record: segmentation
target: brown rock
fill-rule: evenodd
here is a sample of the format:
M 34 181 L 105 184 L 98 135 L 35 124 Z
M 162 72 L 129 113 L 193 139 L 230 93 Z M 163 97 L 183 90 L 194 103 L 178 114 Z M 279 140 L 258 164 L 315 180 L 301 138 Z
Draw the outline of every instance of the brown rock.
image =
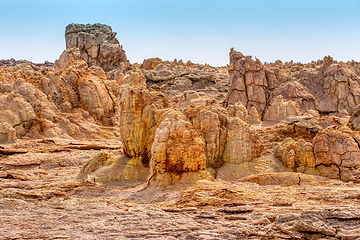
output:
M 228 93 L 226 99 L 226 105 L 233 104 L 239 101 L 249 110 L 254 106 L 258 110 L 260 117 L 262 115 L 267 103 L 269 91 L 268 83 L 265 72 L 261 63 L 258 59 L 252 60 L 251 56 L 245 56 L 240 53 L 235 51 L 231 48 L 230 57 L 230 64 L 229 69 L 230 77 L 229 88 Z
M 250 128 L 246 123 L 239 119 L 240 118 L 234 117 L 236 118 L 230 118 L 227 127 L 227 134 L 225 147 L 224 152 L 224 163 L 234 163 L 238 164 L 251 161 L 254 158 L 259 157 L 262 150 L 262 144 L 260 140 L 256 134 Z
M 55 74 L 55 76 L 50 79 L 44 79 L 42 86 L 44 92 L 49 95 L 56 104 L 61 105 L 66 102 L 70 103 L 71 108 L 82 108 L 90 113 L 97 120 L 105 124 L 114 124 L 112 118 L 117 108 L 117 100 L 111 95 L 111 91 L 107 87 L 105 83 L 106 81 L 103 74 L 92 71 L 84 61 L 80 60 L 80 61 L 75 62 Z M 98 69 L 93 68 L 93 70 L 98 71 Z M 103 75 L 103 77 L 99 77 L 98 75 Z
M 162 60 L 159 58 L 148 58 L 150 59 L 145 59 L 142 64 L 141 67 L 142 68 L 146 70 L 151 70 L 155 68 L 155 67 L 161 63 L 162 63 Z
M 226 140 L 226 131 L 227 117 L 226 111 L 220 104 L 213 100 L 209 99 L 199 98 L 189 100 L 191 104 L 184 109 L 184 113 L 191 121 L 194 128 L 203 140 L 205 144 L 205 151 L 207 162 L 208 167 L 216 168 L 220 167 L 223 163 L 223 153 Z
M 278 159 L 282 161 L 285 166 L 291 169 L 296 172 L 300 172 L 310 174 L 316 174 L 315 165 L 316 167 L 312 144 L 303 140 L 296 141 L 291 138 L 286 138 L 280 145 L 275 148 L 275 155 Z

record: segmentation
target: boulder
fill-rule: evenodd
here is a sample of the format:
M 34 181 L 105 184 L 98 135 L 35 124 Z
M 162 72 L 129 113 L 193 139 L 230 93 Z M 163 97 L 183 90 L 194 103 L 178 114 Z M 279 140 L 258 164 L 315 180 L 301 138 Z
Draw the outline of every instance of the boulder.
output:
M 302 139 L 298 140 L 298 141 L 291 138 L 287 138 L 281 142 L 275 149 L 275 155 L 284 165 L 290 169 L 295 172 L 299 172 L 309 174 L 318 174 L 315 168 L 315 160 L 312 143 L 306 142 Z

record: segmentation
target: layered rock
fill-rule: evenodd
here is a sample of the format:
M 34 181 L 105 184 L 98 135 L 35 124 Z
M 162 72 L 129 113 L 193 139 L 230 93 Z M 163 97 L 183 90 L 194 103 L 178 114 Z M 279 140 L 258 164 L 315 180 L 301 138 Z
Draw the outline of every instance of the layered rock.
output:
M 74 57 L 78 59 L 80 54 L 81 59 L 86 61 L 90 67 L 94 65 L 102 67 L 106 72 L 120 67 L 121 63 L 126 62 L 127 60 L 125 53 L 118 41 L 115 37 L 116 33 L 112 31 L 111 27 L 103 24 L 83 25 L 85 24 L 69 24 L 66 28 L 65 34 L 66 44 L 66 49 L 61 57 L 54 65 L 61 66 L 66 65 L 62 61 Z M 75 57 L 73 53 L 75 53 Z

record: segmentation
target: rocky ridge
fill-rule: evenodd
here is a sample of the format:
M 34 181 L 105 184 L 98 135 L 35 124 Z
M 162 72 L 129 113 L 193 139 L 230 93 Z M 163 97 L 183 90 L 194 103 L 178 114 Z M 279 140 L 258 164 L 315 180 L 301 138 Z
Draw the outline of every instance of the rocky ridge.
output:
M 105 209 L 112 217 L 113 209 L 105 207 L 101 210 L 91 201 L 106 203 L 90 192 L 103 191 L 121 209 L 129 204 L 134 211 L 133 216 L 140 218 L 162 205 L 164 210 L 155 210 L 151 218 L 158 214 L 166 218 L 180 215 L 181 221 L 212 222 L 208 231 L 193 230 L 193 232 L 176 229 L 174 234 L 166 232 L 166 237 L 195 238 L 249 238 L 258 239 L 270 237 L 280 239 L 296 238 L 301 239 L 355 239 L 360 236 L 355 227 L 358 223 L 357 211 L 360 161 L 359 134 L 359 83 L 360 65 L 356 62 L 338 62 L 329 57 L 306 64 L 290 62 L 265 63 L 231 49 L 229 67 L 214 67 L 179 61 L 164 61 L 159 58 L 146 59 L 142 64 L 130 64 L 122 47 L 109 26 L 98 24 L 91 25 L 69 24 L 65 33 L 67 48 L 53 66 L 49 64 L 36 65 L 26 61 L 3 60 L 0 69 L 0 108 L 2 112 L 0 126 L 0 188 L 1 204 L 7 206 L 7 199 L 25 199 L 25 206 L 55 211 L 48 203 L 62 199 L 77 209 L 81 206 L 94 206 L 94 214 Z M 145 229 L 143 235 L 127 232 L 122 238 L 142 238 L 155 230 Z M 20 228 L 13 232 L 5 223 L 6 237 L 22 237 Z M 312 208 L 312 204 L 326 204 L 323 208 Z M 13 213 L 6 223 L 11 223 L 17 217 Z M 80 204 L 78 196 L 86 196 L 86 200 Z M 72 229 L 70 238 L 81 231 Z M 339 201 L 344 205 L 336 213 Z M 223 233 L 214 232 L 216 228 L 224 229 Z M 273 190 L 274 186 L 288 186 Z M 154 238 L 165 238 L 154 233 Z M 46 187 L 49 180 L 54 185 Z M 42 204 L 31 203 L 34 199 Z M 66 213 L 64 217 L 75 217 Z M 323 191 L 330 191 L 327 196 Z

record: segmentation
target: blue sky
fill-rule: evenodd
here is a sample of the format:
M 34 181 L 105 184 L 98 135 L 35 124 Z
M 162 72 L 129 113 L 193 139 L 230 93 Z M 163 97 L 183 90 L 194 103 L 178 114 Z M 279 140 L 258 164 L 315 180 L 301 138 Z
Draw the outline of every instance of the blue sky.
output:
M 360 62 L 360 0 L 255 0 L 239 1 L 225 0 L 220 1 L 186 0 L 179 1 L 163 0 L 102 1 L 34 0 L 21 1 L 17 0 L 6 1 L 1 0 L 0 13 L 1 28 L 0 47 L 0 59 L 26 59 L 36 62 L 55 61 L 65 48 L 64 30 L 69 23 L 102 23 L 110 25 L 124 48 L 131 63 L 140 62 L 149 57 L 159 57 L 165 60 L 181 59 L 199 63 L 206 63 L 216 66 L 227 65 L 228 55 L 230 47 L 247 55 L 255 56 L 264 62 L 272 62 L 278 59 L 285 61 L 308 62 L 329 55 L 338 60 L 347 61 L 353 59 Z

